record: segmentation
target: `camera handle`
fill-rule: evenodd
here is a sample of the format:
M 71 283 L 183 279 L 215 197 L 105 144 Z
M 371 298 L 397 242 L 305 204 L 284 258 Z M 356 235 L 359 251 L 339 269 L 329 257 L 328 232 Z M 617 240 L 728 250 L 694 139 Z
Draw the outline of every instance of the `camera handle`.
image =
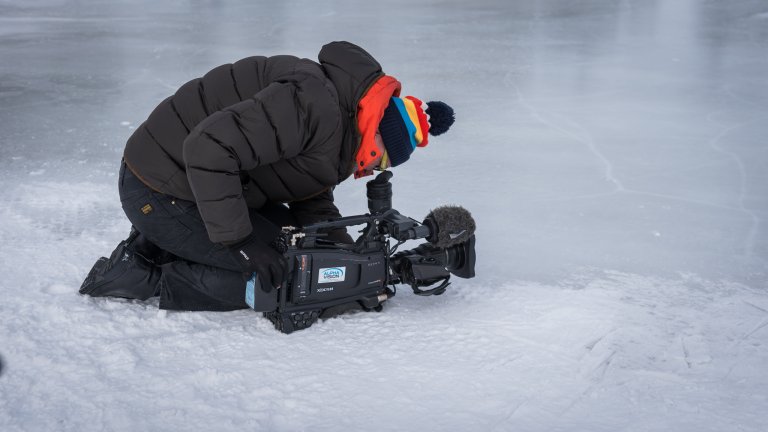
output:
M 437 287 L 427 290 L 421 290 L 416 284 L 412 284 L 411 287 L 415 295 L 423 296 L 440 295 L 444 293 L 447 288 L 451 283 L 449 280 L 450 279 L 450 275 L 443 277 L 441 284 Z M 438 280 L 432 283 L 438 283 L 441 280 Z

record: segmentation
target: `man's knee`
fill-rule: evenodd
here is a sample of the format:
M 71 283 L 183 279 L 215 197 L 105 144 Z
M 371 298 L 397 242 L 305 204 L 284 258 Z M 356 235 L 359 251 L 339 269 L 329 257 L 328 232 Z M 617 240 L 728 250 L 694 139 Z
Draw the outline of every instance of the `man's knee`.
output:
M 181 260 L 163 265 L 160 286 L 160 308 L 171 310 L 206 311 L 227 311 L 247 308 L 245 301 L 246 276 L 242 273 Z

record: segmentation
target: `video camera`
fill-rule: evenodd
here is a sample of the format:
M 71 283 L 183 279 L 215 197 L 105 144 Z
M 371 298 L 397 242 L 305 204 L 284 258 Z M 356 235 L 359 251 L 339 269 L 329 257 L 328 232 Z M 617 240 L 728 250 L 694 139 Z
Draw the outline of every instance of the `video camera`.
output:
M 367 197 L 370 214 L 346 217 L 301 227 L 284 227 L 278 239 L 278 248 L 288 260 L 288 277 L 278 290 L 263 290 L 257 274 L 247 282 L 246 303 L 255 310 L 262 312 L 283 334 L 307 328 L 318 320 L 332 317 L 351 310 L 381 311 L 384 302 L 396 294 L 395 284 L 409 284 L 416 295 L 426 296 L 443 294 L 448 286 L 451 274 L 463 278 L 470 278 L 475 276 L 475 223 L 468 211 L 458 206 L 444 206 L 436 208 L 420 223 L 392 209 L 392 172 L 386 170 L 367 183 Z M 360 236 L 352 243 L 337 243 L 326 238 L 331 230 L 363 225 Z M 428 241 L 413 249 L 396 253 L 398 246 L 409 240 L 422 238 Z M 398 241 L 393 247 L 390 240 Z

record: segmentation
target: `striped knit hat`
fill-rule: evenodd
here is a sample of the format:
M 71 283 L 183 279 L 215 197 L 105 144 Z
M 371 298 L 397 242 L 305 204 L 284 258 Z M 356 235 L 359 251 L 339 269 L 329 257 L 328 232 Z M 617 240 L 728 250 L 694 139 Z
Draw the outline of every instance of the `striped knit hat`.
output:
M 399 165 L 408 160 L 416 147 L 425 147 L 428 143 L 428 133 L 434 136 L 440 135 L 448 130 L 455 120 L 453 109 L 445 103 L 437 101 L 432 101 L 425 104 L 414 96 L 406 96 L 405 98 L 393 97 L 390 100 L 379 125 L 379 130 L 392 167 Z

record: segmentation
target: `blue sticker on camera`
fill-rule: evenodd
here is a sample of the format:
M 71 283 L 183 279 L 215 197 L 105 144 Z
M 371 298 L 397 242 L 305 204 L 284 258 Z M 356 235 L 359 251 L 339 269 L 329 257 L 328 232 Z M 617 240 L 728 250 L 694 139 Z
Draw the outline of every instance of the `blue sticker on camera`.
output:
M 346 266 L 338 267 L 320 268 L 318 272 L 318 283 L 323 283 L 344 282 L 346 274 Z

